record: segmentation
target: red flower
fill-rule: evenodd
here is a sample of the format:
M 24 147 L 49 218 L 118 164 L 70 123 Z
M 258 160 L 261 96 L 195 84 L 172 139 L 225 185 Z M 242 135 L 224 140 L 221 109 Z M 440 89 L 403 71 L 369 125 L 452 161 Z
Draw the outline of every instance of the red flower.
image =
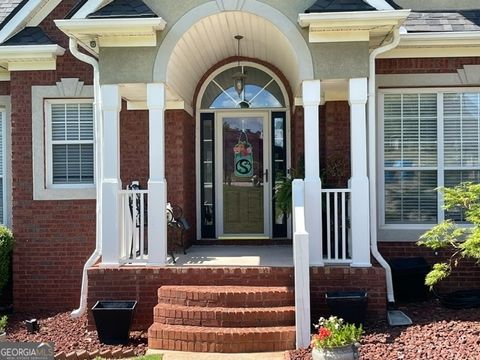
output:
M 318 337 L 322 340 L 332 335 L 329 329 L 322 327 L 321 327 L 318 332 Z

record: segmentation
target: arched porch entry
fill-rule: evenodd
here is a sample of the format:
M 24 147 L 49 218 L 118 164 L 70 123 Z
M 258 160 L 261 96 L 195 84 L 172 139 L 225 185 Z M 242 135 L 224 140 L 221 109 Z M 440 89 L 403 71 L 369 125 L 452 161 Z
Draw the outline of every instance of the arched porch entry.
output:
M 286 219 L 276 216 L 273 194 L 275 179 L 285 176 L 290 164 L 290 115 L 293 96 L 301 96 L 302 80 L 313 79 L 313 67 L 311 55 L 304 39 L 293 22 L 277 10 L 259 1 L 247 0 L 227 8 L 219 1 L 208 2 L 188 12 L 172 27 L 163 40 L 154 66 L 154 81 L 165 83 L 167 91 L 167 100 L 181 100 L 193 111 L 196 127 L 196 234 L 198 239 L 239 238 L 261 239 L 284 238 L 290 235 Z M 234 151 L 246 143 L 250 145 L 242 160 L 251 160 L 252 169 L 243 175 L 233 170 L 241 156 Z M 247 76 L 245 91 L 237 95 L 233 89 L 232 73 L 241 69 Z M 239 55 L 235 35 L 242 35 Z

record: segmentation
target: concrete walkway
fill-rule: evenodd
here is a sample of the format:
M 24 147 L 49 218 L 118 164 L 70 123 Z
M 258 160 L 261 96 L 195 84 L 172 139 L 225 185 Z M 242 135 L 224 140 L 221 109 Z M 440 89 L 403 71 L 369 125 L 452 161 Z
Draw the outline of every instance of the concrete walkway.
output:
M 284 352 L 254 353 L 241 353 L 237 354 L 231 353 L 217 353 L 185 352 L 163 350 L 159 350 L 149 349 L 146 354 L 163 354 L 163 360 L 284 360 Z

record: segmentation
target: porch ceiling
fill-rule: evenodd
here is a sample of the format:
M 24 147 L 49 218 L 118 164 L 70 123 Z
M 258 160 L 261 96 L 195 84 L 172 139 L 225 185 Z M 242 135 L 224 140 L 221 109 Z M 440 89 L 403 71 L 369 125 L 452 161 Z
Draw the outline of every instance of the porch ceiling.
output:
M 211 67 L 223 60 L 237 55 L 237 42 L 233 37 L 239 34 L 244 36 L 240 44 L 240 53 L 242 57 L 256 58 L 274 65 L 282 71 L 294 89 L 298 84 L 298 64 L 295 53 L 290 43 L 277 27 L 267 20 L 251 13 L 237 12 L 224 12 L 206 17 L 196 23 L 183 35 L 174 48 L 169 61 L 167 71 L 167 82 L 169 87 L 189 104 L 193 100 L 195 89 L 199 81 Z

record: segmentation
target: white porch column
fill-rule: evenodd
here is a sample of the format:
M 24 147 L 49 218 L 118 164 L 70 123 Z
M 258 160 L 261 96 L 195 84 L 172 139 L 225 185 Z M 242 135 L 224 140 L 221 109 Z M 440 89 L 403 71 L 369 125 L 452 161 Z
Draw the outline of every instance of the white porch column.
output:
M 367 146 L 366 123 L 367 78 L 354 78 L 349 80 L 350 127 L 351 129 L 351 176 L 350 182 L 351 194 L 351 223 L 352 245 L 352 267 L 370 267 L 370 251 L 369 182 L 367 175 Z
M 147 103 L 149 111 L 149 169 L 148 192 L 148 261 L 149 265 L 165 265 L 167 256 L 167 222 L 166 217 L 167 185 L 165 177 L 165 120 L 164 116 L 165 104 L 165 85 L 162 83 L 152 83 L 147 85 Z
M 304 125 L 305 169 L 305 209 L 306 229 L 309 234 L 309 261 L 311 266 L 323 266 L 322 241 L 322 220 L 321 197 L 320 163 L 319 160 L 319 107 L 321 100 L 321 89 L 320 80 L 303 81 L 303 87 Z
M 101 180 L 102 202 L 102 214 L 101 218 L 102 224 L 102 266 L 119 266 L 120 248 L 120 223 L 119 190 L 121 189 L 120 170 L 120 152 L 119 113 L 121 109 L 121 99 L 118 85 L 102 85 L 101 88 L 103 119 L 103 137 L 99 146 L 103 146 L 103 160 L 102 164 L 103 168 L 103 176 Z

